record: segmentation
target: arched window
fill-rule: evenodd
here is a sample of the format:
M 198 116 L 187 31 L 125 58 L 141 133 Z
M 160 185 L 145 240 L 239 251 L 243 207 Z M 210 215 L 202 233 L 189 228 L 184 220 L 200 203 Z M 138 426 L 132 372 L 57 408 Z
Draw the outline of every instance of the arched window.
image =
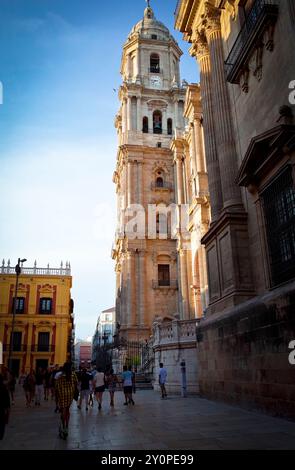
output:
M 158 54 L 151 54 L 150 59 L 150 72 L 153 73 L 160 73 L 160 59 Z
M 161 188 L 165 187 L 164 186 L 164 182 L 162 177 L 160 176 L 156 178 L 156 187 Z
M 143 126 L 142 131 L 143 133 L 147 133 L 149 132 L 148 121 L 148 117 L 144 116 L 146 117 L 143 117 Z
M 168 135 L 172 135 L 172 119 L 170 118 L 168 118 L 167 123 L 167 131 Z
M 159 110 L 155 110 L 153 114 L 153 133 L 156 134 L 162 134 L 162 114 Z

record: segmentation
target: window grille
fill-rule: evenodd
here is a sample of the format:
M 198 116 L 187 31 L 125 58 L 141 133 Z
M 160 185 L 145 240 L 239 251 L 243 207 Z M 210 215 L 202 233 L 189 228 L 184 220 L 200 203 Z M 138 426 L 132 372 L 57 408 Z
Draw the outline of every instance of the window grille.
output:
M 295 191 L 292 176 L 291 167 L 287 167 L 261 194 L 262 199 L 265 219 L 267 240 L 269 253 L 272 281 L 272 285 L 276 285 L 289 280 L 295 277 Z

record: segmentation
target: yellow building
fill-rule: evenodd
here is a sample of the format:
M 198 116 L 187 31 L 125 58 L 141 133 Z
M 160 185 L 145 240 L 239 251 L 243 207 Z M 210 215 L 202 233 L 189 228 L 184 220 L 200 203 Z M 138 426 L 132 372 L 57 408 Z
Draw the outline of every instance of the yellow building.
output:
M 22 267 L 19 275 L 15 316 L 13 316 L 16 278 L 15 268 L 10 266 L 10 262 L 5 266 L 4 259 L 0 271 L 0 341 L 3 345 L 3 365 L 8 365 L 10 345 L 12 339 L 11 368 L 17 374 L 26 372 L 31 368 L 46 367 L 52 364 L 62 365 L 66 360 L 70 360 L 74 332 L 73 303 L 70 290 L 72 286 L 70 263 L 66 263 L 65 268 L 61 262 L 60 268 L 37 268 L 36 261 L 33 268 Z M 13 327 L 13 317 L 15 318 Z

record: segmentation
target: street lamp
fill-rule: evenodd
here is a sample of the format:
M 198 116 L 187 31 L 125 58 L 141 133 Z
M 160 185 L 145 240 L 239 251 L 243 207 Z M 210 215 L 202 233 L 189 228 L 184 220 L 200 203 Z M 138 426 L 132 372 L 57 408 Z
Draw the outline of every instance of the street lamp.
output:
M 18 287 L 19 277 L 21 273 L 21 264 L 27 261 L 27 259 L 22 259 L 18 258 L 18 262 L 16 266 L 15 267 L 16 279 L 15 290 L 14 299 L 13 312 L 12 325 L 9 349 L 8 365 L 10 372 L 12 368 L 12 361 L 11 354 L 12 356 L 13 338 L 14 333 L 15 317 L 16 313 L 17 301 Z

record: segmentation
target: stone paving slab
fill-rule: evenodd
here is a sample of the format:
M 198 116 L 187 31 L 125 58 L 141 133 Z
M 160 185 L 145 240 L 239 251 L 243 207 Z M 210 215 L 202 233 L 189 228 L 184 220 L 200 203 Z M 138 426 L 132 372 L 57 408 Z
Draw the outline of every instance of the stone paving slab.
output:
M 116 392 L 116 404 L 114 409 L 109 408 L 109 398 L 106 391 L 102 411 L 98 411 L 96 404 L 87 413 L 85 409 L 78 410 L 75 401 L 72 406 L 68 441 L 60 440 L 57 432 L 60 416 L 54 412 L 54 401 L 44 402 L 38 407 L 25 408 L 23 395 L 19 388 L 16 398 L 16 404 L 12 406 L 10 421 L 4 439 L 0 444 L 0 450 L 23 450 L 46 449 L 81 450 L 122 450 L 126 449 L 155 450 L 165 449 L 172 450 L 268 449 L 295 449 L 295 423 L 281 419 L 196 397 L 181 398 L 177 395 L 162 401 L 159 394 L 151 390 L 138 391 L 135 396 L 136 406 L 123 406 L 124 397 L 121 392 Z

